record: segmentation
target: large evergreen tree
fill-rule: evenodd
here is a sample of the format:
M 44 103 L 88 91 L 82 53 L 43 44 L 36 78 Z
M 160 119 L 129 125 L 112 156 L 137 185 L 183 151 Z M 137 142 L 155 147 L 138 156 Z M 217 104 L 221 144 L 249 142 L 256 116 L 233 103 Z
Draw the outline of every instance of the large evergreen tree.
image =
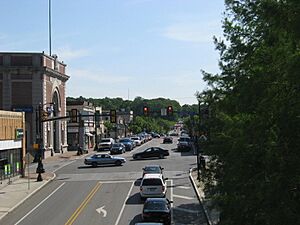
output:
M 207 102 L 211 107 L 210 130 L 210 141 L 206 149 L 217 159 L 211 169 L 207 172 L 206 181 L 210 183 L 209 190 L 213 190 L 221 212 L 221 219 L 220 224 L 237 225 L 242 225 L 300 224 L 300 162 L 300 48 L 300 0 L 225 0 L 226 12 L 223 24 L 225 40 L 215 40 L 217 48 L 220 52 L 220 63 L 221 73 L 216 75 L 204 73 L 204 78 L 211 88 L 199 95 L 199 100 Z

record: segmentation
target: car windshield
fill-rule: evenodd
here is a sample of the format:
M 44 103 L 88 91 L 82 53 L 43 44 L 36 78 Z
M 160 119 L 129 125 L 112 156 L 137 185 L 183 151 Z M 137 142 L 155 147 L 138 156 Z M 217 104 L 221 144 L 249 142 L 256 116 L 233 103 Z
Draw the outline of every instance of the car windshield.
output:
M 132 140 L 128 139 L 121 139 L 120 142 L 130 142 Z
M 166 203 L 163 201 L 159 201 L 160 200 L 156 201 L 147 201 L 144 206 L 144 211 L 148 211 L 163 210 L 168 210 Z
M 110 139 L 103 139 L 99 142 L 103 143 L 106 142 L 110 142 Z
M 113 147 L 121 147 L 121 144 L 119 143 L 115 144 L 113 144 Z

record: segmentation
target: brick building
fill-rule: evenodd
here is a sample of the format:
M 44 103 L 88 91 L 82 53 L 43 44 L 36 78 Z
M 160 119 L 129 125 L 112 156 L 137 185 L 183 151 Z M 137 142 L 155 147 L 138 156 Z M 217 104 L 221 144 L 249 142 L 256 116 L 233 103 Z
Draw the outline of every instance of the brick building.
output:
M 65 71 L 66 65 L 62 62 L 58 61 L 57 56 L 49 56 L 44 53 L 26 53 L 0 52 L 0 109 L 10 111 L 25 112 L 25 119 L 26 123 L 25 127 L 26 151 L 35 154 L 34 146 L 37 142 L 38 137 L 39 117 L 39 107 L 48 112 L 48 117 L 60 117 L 66 115 L 66 97 L 65 95 L 66 83 L 69 78 Z M 44 149 L 45 149 L 44 156 L 47 157 L 56 153 L 61 153 L 64 149 L 67 150 L 67 121 L 58 120 L 60 121 L 50 121 L 41 123 L 41 136 Z

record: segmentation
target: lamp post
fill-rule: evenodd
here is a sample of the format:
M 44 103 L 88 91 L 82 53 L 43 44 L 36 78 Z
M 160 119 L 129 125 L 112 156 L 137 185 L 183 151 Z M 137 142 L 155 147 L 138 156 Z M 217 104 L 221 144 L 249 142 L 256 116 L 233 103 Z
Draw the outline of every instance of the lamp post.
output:
M 42 162 L 44 150 L 43 142 L 42 127 L 42 123 L 43 123 L 46 118 L 47 120 L 48 115 L 52 113 L 53 111 L 53 107 L 54 103 L 50 102 L 52 103 L 39 104 L 38 106 L 37 115 L 38 117 L 37 122 L 38 120 L 37 126 L 38 124 L 37 131 L 37 140 L 38 148 L 37 159 L 38 165 L 36 171 L 36 173 L 38 173 L 37 181 L 43 181 L 42 175 L 40 174 L 45 172 L 45 169 L 43 168 L 43 164 Z M 51 106 L 45 111 L 43 110 L 43 106 L 47 105 L 48 104 Z

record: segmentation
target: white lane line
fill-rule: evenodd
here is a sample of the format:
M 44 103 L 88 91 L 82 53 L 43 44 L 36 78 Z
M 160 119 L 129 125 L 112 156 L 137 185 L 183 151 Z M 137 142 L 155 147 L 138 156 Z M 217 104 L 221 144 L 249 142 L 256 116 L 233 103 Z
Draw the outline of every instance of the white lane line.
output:
M 191 189 L 191 187 L 185 186 L 176 186 L 176 188 L 185 189 Z
M 173 190 L 173 180 L 170 180 L 171 182 L 170 198 L 171 202 L 171 211 L 173 208 L 173 195 L 174 197 Z M 173 217 L 173 213 L 171 213 L 171 221 L 174 221 Z
M 196 199 L 193 197 L 184 196 L 178 195 L 174 195 L 175 198 L 180 198 L 189 200 Z
M 171 208 L 173 208 L 173 196 L 174 198 L 173 189 L 173 180 L 170 180 L 171 184 L 171 186 L 170 190 L 171 188 L 170 193 L 170 199 L 172 203 L 171 204 Z
M 47 200 L 56 192 L 65 184 L 65 182 L 63 183 L 58 187 L 49 195 L 37 205 L 30 211 L 28 213 L 15 223 L 15 225 L 19 224 L 21 221 L 22 221 L 36 209 L 41 205 Z
M 127 201 L 134 186 L 134 182 L 133 181 L 130 189 L 124 202 L 123 203 L 121 210 L 117 219 L 115 223 L 115 225 L 119 225 L 118 224 L 120 220 L 122 215 L 125 208 L 126 202 Z

